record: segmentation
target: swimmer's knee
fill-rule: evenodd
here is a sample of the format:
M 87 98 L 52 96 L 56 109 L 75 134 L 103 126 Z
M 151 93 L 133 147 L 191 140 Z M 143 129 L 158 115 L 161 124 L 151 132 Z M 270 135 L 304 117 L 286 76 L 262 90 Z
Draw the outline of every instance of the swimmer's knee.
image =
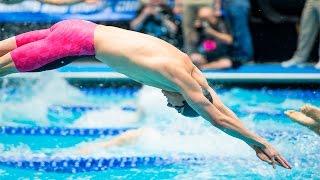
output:
M 11 47 L 16 45 L 15 38 L 16 37 L 12 37 L 7 39 L 1 40 L 0 41 L 0 47 L 9 47 L 7 46 Z
M 12 56 L 11 58 L 11 53 L 6 53 L 5 55 L 1 56 L 0 57 L 0 68 L 4 67 L 9 64 L 13 63 Z
M 0 41 L 0 57 L 5 55 L 17 47 L 16 44 L 15 37 L 11 37 L 11 38 L 3 40 Z
M 15 67 L 14 63 L 13 62 L 5 66 L 1 67 L 0 68 L 0 77 L 2 77 L 10 74 L 17 73 L 18 71 Z

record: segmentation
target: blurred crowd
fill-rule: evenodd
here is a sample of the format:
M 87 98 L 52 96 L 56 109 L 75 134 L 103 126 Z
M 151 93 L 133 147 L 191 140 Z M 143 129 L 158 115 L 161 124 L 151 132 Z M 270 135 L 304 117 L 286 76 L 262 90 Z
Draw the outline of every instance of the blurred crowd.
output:
M 210 68 L 211 69 L 219 69 L 237 67 L 242 64 L 251 60 L 253 56 L 253 50 L 251 37 L 248 22 L 250 6 L 248 0 L 175 0 L 174 5 L 170 6 L 166 0 L 141 0 L 141 6 L 137 14 L 136 18 L 131 21 L 130 25 L 130 29 L 155 36 L 165 40 L 189 54 L 195 65 L 202 69 Z
M 318 0 L 307 0 L 304 7 L 301 18 L 298 43 L 297 48 L 293 56 L 290 60 L 284 62 L 281 64 L 285 67 L 293 66 L 294 65 L 301 64 L 307 61 L 315 41 L 317 37 L 319 32 L 320 22 L 320 1 Z M 318 63 L 314 66 L 318 69 L 320 69 L 320 57 Z M 320 46 L 319 45 L 318 55 L 320 56 Z
M 202 69 L 215 69 L 236 68 L 243 64 L 252 60 L 254 55 L 252 40 L 249 26 L 250 6 L 249 0 L 177 0 L 173 1 L 165 0 L 140 0 L 140 5 L 135 17 L 130 23 L 129 28 L 132 30 L 152 35 L 162 39 L 170 43 L 188 54 L 191 58 L 195 65 Z M 306 0 L 305 6 L 302 15 L 299 33 L 298 46 L 292 58 L 282 63 L 282 66 L 287 67 L 301 64 L 307 61 L 311 50 L 318 34 L 320 18 L 320 0 Z M 93 3 L 99 2 L 101 0 L 38 0 L 46 3 L 59 4 L 71 4 L 80 2 Z M 21 26 L 9 27 L 2 28 L 2 35 L 9 36 L 11 32 L 17 34 L 22 30 Z M 320 60 L 315 67 L 320 69 Z M 42 24 L 40 28 L 48 26 L 48 24 Z

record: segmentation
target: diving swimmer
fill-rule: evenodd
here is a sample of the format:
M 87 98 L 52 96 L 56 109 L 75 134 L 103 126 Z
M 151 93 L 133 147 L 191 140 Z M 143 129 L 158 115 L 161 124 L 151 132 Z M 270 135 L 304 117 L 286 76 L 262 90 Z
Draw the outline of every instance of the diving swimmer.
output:
M 273 166 L 277 164 L 285 168 L 290 169 L 291 167 L 287 161 L 275 150 L 275 148 L 264 139 L 246 128 L 235 114 L 223 104 L 216 93 L 209 85 L 207 81 L 201 72 L 191 61 L 187 55 L 168 43 L 152 36 L 140 33 L 109 26 L 99 25 L 88 21 L 80 20 L 66 20 L 57 23 L 47 29 L 33 31 L 18 35 L 0 42 L 0 73 L 2 76 L 13 73 L 20 72 L 28 72 L 43 71 L 57 68 L 63 66 L 68 63 L 69 57 L 86 56 L 92 56 L 119 72 L 138 82 L 162 89 L 163 94 L 167 97 L 168 106 L 177 109 L 179 113 L 189 117 L 201 116 L 213 125 L 228 134 L 242 140 L 255 150 L 257 157 Z
M 320 108 L 318 108 L 309 104 L 303 105 L 300 109 L 301 112 L 295 111 L 296 110 L 291 110 L 285 111 L 285 114 L 294 121 L 308 128 L 313 131 L 320 136 Z

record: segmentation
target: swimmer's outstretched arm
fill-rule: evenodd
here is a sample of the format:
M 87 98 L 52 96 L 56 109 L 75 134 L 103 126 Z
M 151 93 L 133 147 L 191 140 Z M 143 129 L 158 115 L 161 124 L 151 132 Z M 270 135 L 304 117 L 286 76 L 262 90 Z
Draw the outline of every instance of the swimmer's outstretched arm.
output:
M 122 146 L 134 143 L 134 141 L 135 141 L 142 135 L 145 130 L 146 129 L 140 128 L 142 129 L 130 130 L 125 132 L 116 137 L 113 138 L 106 142 L 100 144 L 102 147 L 107 148 L 118 146 Z
M 256 151 L 257 155 L 260 159 L 273 165 L 273 166 L 277 163 L 282 166 L 289 169 L 291 168 L 288 162 L 265 140 L 261 137 L 257 135 L 245 128 L 243 124 L 239 120 L 232 111 L 227 108 L 222 104 L 218 106 L 208 100 L 203 94 L 202 89 L 198 82 L 187 72 L 183 69 L 175 69 L 172 74 L 172 78 L 179 87 L 181 93 L 187 101 L 190 106 L 194 109 L 204 118 L 209 121 L 213 125 L 228 134 L 232 136 L 240 139 L 247 143 L 251 147 Z
M 90 154 L 92 152 L 91 149 L 99 148 L 103 148 L 106 149 L 114 147 L 118 147 L 134 143 L 146 130 L 145 128 L 139 128 L 141 129 L 129 130 L 107 141 L 103 142 L 96 142 L 85 144 L 78 149 L 79 154 L 86 155 Z

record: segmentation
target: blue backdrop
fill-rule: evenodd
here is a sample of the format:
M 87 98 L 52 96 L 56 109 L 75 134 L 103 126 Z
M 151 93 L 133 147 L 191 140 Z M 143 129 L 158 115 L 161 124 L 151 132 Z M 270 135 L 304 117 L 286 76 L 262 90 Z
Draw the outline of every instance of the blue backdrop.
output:
M 65 19 L 75 18 L 88 20 L 95 21 L 124 21 L 132 19 L 135 15 L 136 11 L 139 6 L 139 0 L 102 0 L 98 3 L 84 3 L 84 2 L 71 5 L 55 5 L 43 3 L 36 0 L 23 0 L 25 1 L 14 3 L 0 3 L 0 22 L 38 22 L 53 21 L 57 21 Z

